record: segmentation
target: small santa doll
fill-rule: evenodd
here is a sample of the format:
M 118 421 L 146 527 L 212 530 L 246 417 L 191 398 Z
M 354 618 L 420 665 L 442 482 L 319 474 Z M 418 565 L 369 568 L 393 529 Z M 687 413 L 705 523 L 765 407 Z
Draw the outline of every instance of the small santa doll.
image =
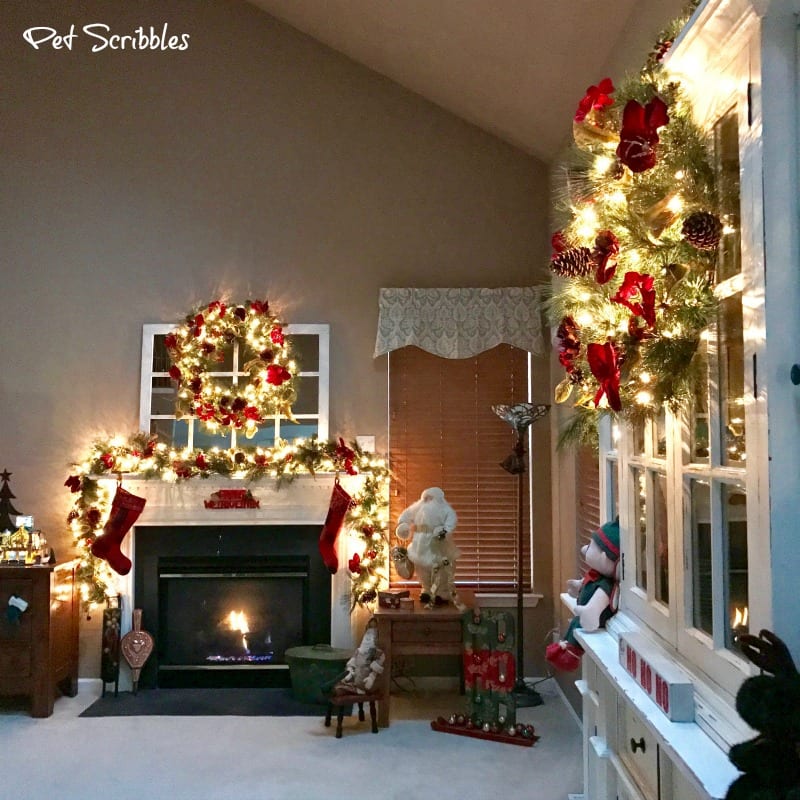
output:
M 421 585 L 420 601 L 425 604 L 443 605 L 455 599 L 452 580 L 443 580 L 442 569 L 452 577 L 460 551 L 453 541 L 452 535 L 457 523 L 456 511 L 446 502 L 442 489 L 433 487 L 424 490 L 420 498 L 401 513 L 395 533 L 398 539 L 405 542 L 411 537 L 411 542 L 407 549 L 408 558 L 413 563 Z

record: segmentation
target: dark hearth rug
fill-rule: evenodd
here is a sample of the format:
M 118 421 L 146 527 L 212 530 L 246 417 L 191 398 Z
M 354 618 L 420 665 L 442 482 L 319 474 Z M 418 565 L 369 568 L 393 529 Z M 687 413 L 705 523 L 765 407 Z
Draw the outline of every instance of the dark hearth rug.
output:
M 113 691 L 100 698 L 79 715 L 82 717 L 136 716 L 143 715 L 188 716 L 325 716 L 326 706 L 301 702 L 295 699 L 289 688 L 167 688 L 142 690 L 135 694 L 131 692 L 121 692 L 115 697 Z

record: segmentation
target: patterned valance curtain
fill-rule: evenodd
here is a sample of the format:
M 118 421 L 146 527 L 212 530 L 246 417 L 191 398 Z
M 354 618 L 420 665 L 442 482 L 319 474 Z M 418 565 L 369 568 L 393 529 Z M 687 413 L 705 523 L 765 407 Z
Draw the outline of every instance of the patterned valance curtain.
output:
M 472 357 L 503 342 L 538 355 L 545 354 L 541 319 L 542 287 L 511 287 L 507 288 L 443 288 L 427 289 L 405 288 L 384 288 L 380 289 L 378 330 L 375 351 L 375 357 L 412 344 L 437 356 L 454 359 Z

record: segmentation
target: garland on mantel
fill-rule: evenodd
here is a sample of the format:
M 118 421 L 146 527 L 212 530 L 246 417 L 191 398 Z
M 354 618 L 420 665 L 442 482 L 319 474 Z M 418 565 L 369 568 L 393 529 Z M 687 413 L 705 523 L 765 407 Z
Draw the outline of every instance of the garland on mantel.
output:
M 273 477 L 280 484 L 293 480 L 297 475 L 341 472 L 363 476 L 363 482 L 346 517 L 345 525 L 360 542 L 362 552 L 350 561 L 351 609 L 375 602 L 379 588 L 388 580 L 388 504 L 389 472 L 384 459 L 365 452 L 355 443 L 346 444 L 343 439 L 320 441 L 315 438 L 280 443 L 271 448 L 173 449 L 150 434 L 138 433 L 126 439 L 119 437 L 95 441 L 83 462 L 73 464 L 74 471 L 65 483 L 75 496 L 68 520 L 79 554 L 79 578 L 83 586 L 83 598 L 87 605 L 104 603 L 114 584 L 114 577 L 106 561 L 92 556 L 90 547 L 102 530 L 109 514 L 111 498 L 108 491 L 99 483 L 99 478 L 128 476 L 173 482 L 215 476 L 253 480 Z

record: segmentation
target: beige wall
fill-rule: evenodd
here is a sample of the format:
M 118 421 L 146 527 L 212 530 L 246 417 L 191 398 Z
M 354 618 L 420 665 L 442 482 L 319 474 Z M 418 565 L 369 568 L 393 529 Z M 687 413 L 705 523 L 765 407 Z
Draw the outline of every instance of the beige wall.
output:
M 330 322 L 332 330 L 332 434 L 374 433 L 386 445 L 386 358 L 373 359 L 379 286 L 497 286 L 530 284 L 546 252 L 546 171 L 540 163 L 298 33 L 243 2 L 179 0 L 128 3 L 9 0 L 0 4 L 0 72 L 3 76 L 2 179 L 0 242 L 2 365 L 0 372 L 0 466 L 10 469 L 18 506 L 57 538 L 70 501 L 63 484 L 70 463 L 99 432 L 132 432 L 137 426 L 141 323 L 178 319 L 193 306 L 224 293 L 236 300 L 265 295 L 289 322 Z M 92 41 L 79 34 L 71 50 L 34 50 L 21 39 L 27 26 L 48 25 L 63 31 L 102 21 L 116 33 L 132 33 L 141 23 L 191 35 L 187 52 L 89 51 Z
M 163 0 L 131 3 L 6 0 L 0 4 L 0 74 L 2 78 L 0 265 L 2 354 L 0 364 L 0 467 L 11 470 L 17 509 L 34 515 L 64 559 L 72 546 L 64 521 L 71 499 L 63 485 L 71 463 L 98 434 L 132 432 L 137 428 L 141 325 L 178 319 L 193 306 L 224 294 L 235 300 L 266 296 L 289 322 L 329 322 L 332 330 L 332 435 L 376 434 L 381 448 L 386 446 L 386 360 L 373 358 L 379 286 L 501 286 L 533 283 L 547 256 L 547 174 L 544 165 L 237 0 Z M 191 35 L 187 52 L 89 51 L 93 42 L 79 32 L 84 24 L 109 24 L 112 33 L 131 34 L 140 24 Z M 549 470 L 545 460 L 539 474 L 537 584 L 546 591 L 552 582 L 549 514 Z M 73 23 L 79 33 L 71 50 L 33 49 L 21 39 L 25 28 L 46 24 L 66 34 Z M 548 599 L 526 641 L 537 656 L 554 611 Z M 541 387 L 539 401 L 548 401 L 546 374 L 540 363 Z M 547 437 L 537 446 L 549 454 Z

